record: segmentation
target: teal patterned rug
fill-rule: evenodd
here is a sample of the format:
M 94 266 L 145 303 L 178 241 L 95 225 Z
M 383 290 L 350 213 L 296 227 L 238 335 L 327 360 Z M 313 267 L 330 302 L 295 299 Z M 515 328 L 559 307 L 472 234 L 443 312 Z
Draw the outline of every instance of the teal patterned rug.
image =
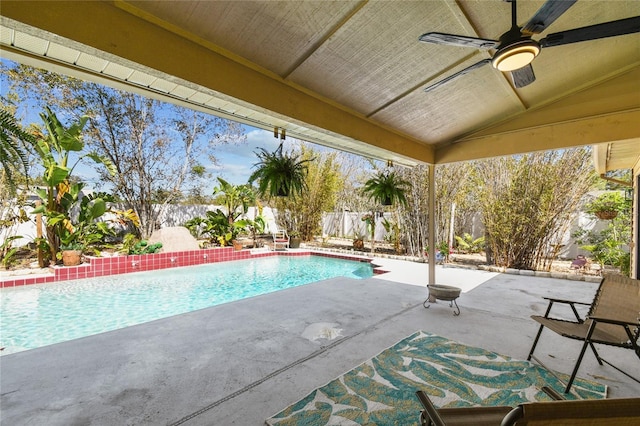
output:
M 373 358 L 311 393 L 266 421 L 267 425 L 301 425 L 308 426 L 331 425 L 418 425 L 418 417 L 422 407 L 414 394 L 418 388 L 426 392 L 437 407 L 517 405 L 529 401 L 550 400 L 541 390 L 542 386 L 550 386 L 560 392 L 564 392 L 564 387 L 556 378 L 541 367 L 528 361 L 517 360 L 482 349 L 468 346 L 419 330 Z M 607 387 L 595 382 L 577 378 L 567 399 L 597 399 L 606 398 Z M 568 376 L 557 373 L 563 380 L 568 380 Z

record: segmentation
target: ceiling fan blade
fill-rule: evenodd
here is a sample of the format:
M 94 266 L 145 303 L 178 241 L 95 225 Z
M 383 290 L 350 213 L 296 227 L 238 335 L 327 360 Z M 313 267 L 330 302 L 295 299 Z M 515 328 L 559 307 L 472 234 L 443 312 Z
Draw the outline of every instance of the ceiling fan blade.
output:
M 549 47 L 610 37 L 640 32 L 640 16 L 628 18 L 594 25 L 551 34 L 539 41 L 540 47 Z
M 528 35 L 541 33 L 543 31 L 572 6 L 577 0 L 548 0 L 521 29 L 521 32 Z
M 498 41 L 464 36 L 433 32 L 428 32 L 419 37 L 419 41 L 442 45 L 451 45 L 465 47 L 470 47 L 480 49 L 488 49 L 496 47 L 499 43 Z
M 448 77 L 425 88 L 423 92 L 428 92 L 432 91 L 456 78 L 468 73 L 487 64 L 491 62 L 491 59 L 485 59 L 478 62 L 456 73 L 455 73 Z
M 527 65 L 527 66 L 511 71 L 511 75 L 513 83 L 516 88 L 521 88 L 526 86 L 534 82 L 536 78 L 531 64 Z

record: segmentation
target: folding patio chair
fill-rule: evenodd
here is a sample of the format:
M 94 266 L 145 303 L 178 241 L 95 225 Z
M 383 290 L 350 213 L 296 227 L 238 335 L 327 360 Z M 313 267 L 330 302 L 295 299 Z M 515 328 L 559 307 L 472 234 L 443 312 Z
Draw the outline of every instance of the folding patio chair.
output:
M 585 400 L 559 400 L 523 403 L 514 408 L 502 406 L 496 407 L 466 407 L 437 409 L 429 399 L 421 390 L 416 393 L 424 408 L 420 415 L 420 425 L 425 426 L 460 426 L 465 425 L 474 426 L 553 425 L 575 426 L 596 425 L 638 425 L 640 420 L 640 398 L 628 398 Z
M 285 230 L 278 230 L 274 232 L 273 233 L 273 249 L 275 250 L 289 248 L 289 238 Z
M 638 345 L 640 334 L 640 281 L 619 275 L 606 275 L 602 280 L 587 314 L 585 319 L 581 318 L 575 305 L 589 305 L 579 302 L 549 298 L 549 304 L 544 316 L 532 316 L 533 319 L 541 324 L 528 357 L 529 360 L 533 359 L 545 368 L 544 364 L 537 358 L 533 354 L 544 327 L 556 333 L 569 338 L 579 340 L 584 342 L 570 379 L 566 386 L 565 393 L 569 392 L 577 373 L 587 347 L 591 348 L 597 360 L 600 365 L 607 364 L 639 383 L 639 379 L 622 370 L 600 356 L 595 347 L 594 343 L 609 345 L 633 350 L 640 360 L 640 349 Z M 554 303 L 569 304 L 577 320 L 568 320 L 548 317 Z

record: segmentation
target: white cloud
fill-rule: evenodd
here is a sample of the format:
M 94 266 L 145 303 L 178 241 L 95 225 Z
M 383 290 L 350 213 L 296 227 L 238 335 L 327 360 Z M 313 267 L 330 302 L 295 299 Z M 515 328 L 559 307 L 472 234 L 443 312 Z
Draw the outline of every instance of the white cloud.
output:
M 273 133 L 269 131 L 247 127 L 247 142 L 239 145 L 224 145 L 216 148 L 215 153 L 218 160 L 218 165 L 209 165 L 209 170 L 213 173 L 214 177 L 221 176 L 226 180 L 233 184 L 242 184 L 247 183 L 249 177 L 254 170 L 253 166 L 258 162 L 258 158 L 255 153 L 261 148 L 271 152 L 277 149 L 281 141 L 273 137 Z M 285 150 L 290 147 L 295 146 L 298 142 L 294 139 L 285 139 L 284 144 Z
M 226 153 L 235 155 L 239 157 L 248 157 L 253 164 L 257 159 L 255 152 L 258 151 L 258 147 L 262 147 L 268 151 L 272 151 L 276 149 L 280 143 L 279 139 L 274 138 L 273 133 L 261 129 L 247 128 L 249 130 L 246 134 L 247 138 L 245 143 L 236 145 L 223 145 L 215 149 L 217 154 L 221 156 Z

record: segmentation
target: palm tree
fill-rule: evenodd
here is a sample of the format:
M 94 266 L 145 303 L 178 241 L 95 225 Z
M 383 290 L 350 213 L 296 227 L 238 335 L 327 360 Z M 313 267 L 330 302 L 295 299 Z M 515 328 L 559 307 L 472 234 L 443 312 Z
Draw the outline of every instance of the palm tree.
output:
M 300 154 L 295 155 L 289 153 L 283 154 L 283 144 L 281 144 L 273 153 L 269 152 L 262 148 L 256 154 L 260 161 L 253 166 L 258 168 L 252 174 L 249 179 L 251 183 L 258 180 L 258 190 L 261 195 L 266 195 L 274 197 L 279 196 L 286 196 L 300 194 L 306 186 L 307 163 L 313 159 L 308 159 L 302 160 Z
M 403 205 L 407 206 L 406 193 L 411 185 L 410 182 L 403 179 L 394 171 L 385 170 L 380 172 L 372 178 L 366 181 L 362 190 L 364 194 L 369 196 L 374 201 L 382 205 L 391 205 L 397 202 Z
M 21 173 L 26 177 L 28 174 L 28 163 L 26 154 L 24 150 L 25 146 L 35 144 L 35 137 L 31 134 L 23 130 L 13 115 L 4 109 L 0 109 L 0 161 L 10 189 L 15 191 L 15 182 L 13 176 L 13 171 L 17 165 Z

